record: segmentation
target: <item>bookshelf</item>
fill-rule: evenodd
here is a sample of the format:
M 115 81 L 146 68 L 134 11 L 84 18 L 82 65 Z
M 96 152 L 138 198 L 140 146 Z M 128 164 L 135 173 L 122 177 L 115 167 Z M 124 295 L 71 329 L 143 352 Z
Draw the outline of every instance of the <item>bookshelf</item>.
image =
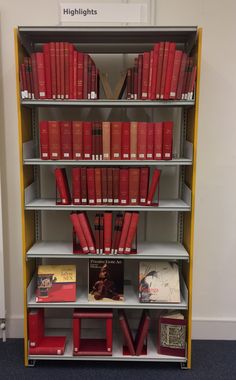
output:
M 23 275 L 24 283 L 24 328 L 25 366 L 33 365 L 37 360 L 93 360 L 179 362 L 183 368 L 191 368 L 191 342 L 192 288 L 194 220 L 197 139 L 202 29 L 194 27 L 18 27 L 15 32 L 16 82 L 20 162 L 21 207 Z M 76 302 L 42 304 L 35 302 L 35 269 L 40 262 L 47 263 L 68 262 L 72 260 L 84 269 L 92 255 L 73 255 L 71 237 L 66 241 L 48 235 L 53 228 L 48 225 L 56 218 L 58 224 L 63 224 L 70 211 L 80 209 L 89 213 L 100 210 L 121 211 L 139 211 L 143 216 L 142 222 L 146 226 L 151 217 L 150 227 L 154 217 L 158 218 L 158 229 L 164 223 L 166 230 L 170 221 L 170 240 L 162 241 L 145 240 L 139 244 L 139 252 L 135 255 L 115 255 L 137 269 L 138 261 L 143 259 L 162 260 L 178 260 L 181 266 L 181 302 L 177 304 L 166 303 L 148 304 L 138 302 L 137 289 L 133 283 L 125 283 L 125 302 L 117 304 L 101 302 L 93 304 L 88 303 L 86 286 L 78 285 Z M 173 41 L 182 49 L 191 53 L 197 66 L 197 79 L 194 100 L 169 101 L 129 100 L 124 99 L 116 100 L 38 100 L 20 99 L 19 64 L 23 61 L 23 56 L 41 50 L 43 42 L 59 40 L 73 43 L 85 52 L 106 56 L 117 54 L 137 54 L 151 49 L 154 43 L 161 41 Z M 149 309 L 153 312 L 168 309 L 182 310 L 187 319 L 187 348 L 185 358 L 157 354 L 155 335 L 150 332 L 147 355 L 134 357 L 122 355 L 120 333 L 114 332 L 113 352 L 112 356 L 73 356 L 71 329 L 67 322 L 57 330 L 57 326 L 49 317 L 48 326 L 50 334 L 66 334 L 67 342 L 65 354 L 61 356 L 28 355 L 28 336 L 27 313 L 30 308 L 43 308 L 51 311 L 68 312 L 71 319 L 71 310 L 76 307 L 87 308 L 91 307 L 116 309 L 121 308 L 137 312 L 143 309 Z M 61 119 L 70 112 L 85 112 L 83 110 L 119 112 L 127 118 L 127 112 L 145 112 L 150 120 L 154 119 L 159 112 L 170 113 L 173 120 L 177 117 L 179 126 L 176 139 L 180 141 L 172 161 L 95 161 L 89 160 L 85 161 L 63 160 L 58 161 L 40 160 L 38 150 L 38 121 L 40 117 L 59 113 Z M 58 206 L 53 198 L 45 196 L 44 188 L 52 186 L 44 177 L 47 170 L 52 170 L 57 164 L 69 168 L 73 166 L 141 166 L 159 167 L 164 171 L 170 171 L 166 181 L 167 186 L 169 178 L 173 176 L 175 184 L 174 196 L 168 198 L 162 197 L 158 207 L 128 206 L 76 206 L 72 205 Z

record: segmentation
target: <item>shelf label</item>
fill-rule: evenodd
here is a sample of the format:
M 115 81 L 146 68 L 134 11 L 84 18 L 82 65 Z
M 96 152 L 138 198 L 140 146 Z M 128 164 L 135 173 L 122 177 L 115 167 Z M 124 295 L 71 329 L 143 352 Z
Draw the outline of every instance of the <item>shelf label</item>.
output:
M 60 22 L 63 23 L 127 23 L 147 23 L 147 3 L 134 3 L 130 4 L 126 3 L 82 3 L 78 2 L 68 3 L 60 3 Z

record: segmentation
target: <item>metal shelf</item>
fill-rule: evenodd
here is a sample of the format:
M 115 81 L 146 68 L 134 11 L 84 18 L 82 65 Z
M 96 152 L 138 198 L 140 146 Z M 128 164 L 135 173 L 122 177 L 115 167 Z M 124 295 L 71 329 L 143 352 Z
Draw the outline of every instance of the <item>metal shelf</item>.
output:
M 138 244 L 138 254 L 122 255 L 105 255 L 83 254 L 72 254 L 72 242 L 54 241 L 38 241 L 31 247 L 27 253 L 27 259 L 34 258 L 54 258 L 79 259 L 86 258 L 86 259 L 98 257 L 99 258 L 107 257 L 112 258 L 112 257 L 130 260 L 149 259 L 181 260 L 189 261 L 189 256 L 187 251 L 181 244 L 177 242 L 163 243 L 152 243 L 146 242 Z

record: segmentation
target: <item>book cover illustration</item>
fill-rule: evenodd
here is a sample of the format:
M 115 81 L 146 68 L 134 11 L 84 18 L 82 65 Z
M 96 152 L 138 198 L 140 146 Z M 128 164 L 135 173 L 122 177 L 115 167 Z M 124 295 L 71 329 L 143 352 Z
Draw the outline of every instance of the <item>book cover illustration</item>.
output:
M 180 289 L 179 272 L 179 268 L 177 264 L 173 262 L 160 261 L 156 262 L 152 261 L 140 261 L 139 278 L 139 298 L 140 302 L 147 302 L 151 303 L 160 302 L 165 302 L 176 303 L 180 302 Z
M 124 267 L 123 260 L 115 259 L 89 259 L 89 291 L 88 300 L 93 302 L 97 301 L 108 302 L 124 302 Z
M 160 354 L 168 355 L 185 356 L 186 338 L 186 328 L 187 322 L 184 318 L 183 314 L 176 312 L 178 313 L 169 313 L 165 315 L 161 315 L 159 322 L 159 335 L 157 347 Z

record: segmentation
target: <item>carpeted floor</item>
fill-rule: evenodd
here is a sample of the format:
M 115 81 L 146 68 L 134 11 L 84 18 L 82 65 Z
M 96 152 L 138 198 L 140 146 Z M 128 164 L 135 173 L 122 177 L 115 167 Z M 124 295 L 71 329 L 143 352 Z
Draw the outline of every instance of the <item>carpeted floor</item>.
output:
M 61 362 L 39 361 L 34 368 L 25 368 L 23 364 L 23 341 L 20 339 L 10 339 L 5 343 L 0 342 L 0 380 L 19 380 L 23 379 L 40 380 L 54 379 L 61 380 L 70 380 L 74 379 L 85 380 L 105 380 L 109 379 L 116 380 L 183 380 L 187 379 L 196 380 L 236 380 L 236 341 L 193 341 L 192 370 L 181 370 L 179 364 L 161 363 L 125 362 L 111 362 L 107 363 L 101 362 Z

